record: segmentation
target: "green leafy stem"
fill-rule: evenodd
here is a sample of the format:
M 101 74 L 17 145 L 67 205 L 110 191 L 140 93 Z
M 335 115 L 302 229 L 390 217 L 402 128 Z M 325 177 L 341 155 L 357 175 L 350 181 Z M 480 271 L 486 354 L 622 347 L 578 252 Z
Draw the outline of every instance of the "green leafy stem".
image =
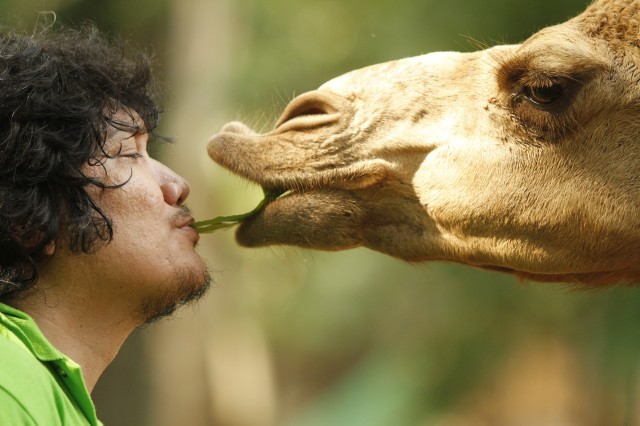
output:
M 218 230 L 232 227 L 240 223 L 249 217 L 254 215 L 264 208 L 270 202 L 288 193 L 280 190 L 263 190 L 264 194 L 264 198 L 260 202 L 255 208 L 248 212 L 243 214 L 227 216 L 219 216 L 212 219 L 194 222 L 191 226 L 200 234 L 211 233 Z

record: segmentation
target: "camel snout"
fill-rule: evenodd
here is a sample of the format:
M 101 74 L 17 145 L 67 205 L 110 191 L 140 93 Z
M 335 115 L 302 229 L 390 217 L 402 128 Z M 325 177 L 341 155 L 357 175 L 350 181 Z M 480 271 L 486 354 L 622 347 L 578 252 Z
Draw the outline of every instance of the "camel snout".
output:
M 237 121 L 233 121 L 225 124 L 222 128 L 219 133 L 231 133 L 243 135 L 253 135 L 258 134 L 253 129 L 241 122 Z

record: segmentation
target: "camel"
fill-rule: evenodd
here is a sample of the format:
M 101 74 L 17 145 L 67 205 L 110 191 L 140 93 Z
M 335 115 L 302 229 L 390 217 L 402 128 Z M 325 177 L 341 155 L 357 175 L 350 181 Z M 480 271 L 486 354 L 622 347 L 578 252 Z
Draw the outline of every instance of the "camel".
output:
M 322 250 L 340 250 L 363 246 L 412 263 L 439 259 L 510 273 L 529 281 L 562 282 L 599 286 L 640 281 L 640 0 L 597 0 L 582 13 L 562 24 L 545 28 L 518 45 L 499 45 L 470 53 L 440 52 L 378 64 L 351 71 L 291 100 L 271 131 L 259 135 L 241 122 L 230 122 L 208 141 L 207 151 L 215 162 L 278 196 L 239 226 L 235 237 L 241 246 L 289 245 Z

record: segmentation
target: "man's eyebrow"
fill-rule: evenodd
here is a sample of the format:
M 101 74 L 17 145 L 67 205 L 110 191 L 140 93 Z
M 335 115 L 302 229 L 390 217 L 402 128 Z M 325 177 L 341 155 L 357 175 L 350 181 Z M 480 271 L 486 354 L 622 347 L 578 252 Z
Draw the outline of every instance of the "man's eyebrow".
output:
M 140 130 L 137 126 L 133 127 L 132 126 L 126 127 L 115 126 L 110 123 L 108 126 L 106 136 L 106 140 L 125 140 L 130 138 L 139 133 L 141 129 Z

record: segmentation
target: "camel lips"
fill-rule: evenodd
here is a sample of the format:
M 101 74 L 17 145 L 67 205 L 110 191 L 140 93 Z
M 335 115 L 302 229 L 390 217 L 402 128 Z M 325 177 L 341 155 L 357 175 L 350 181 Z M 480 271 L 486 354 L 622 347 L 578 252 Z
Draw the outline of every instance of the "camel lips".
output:
M 190 226 L 196 230 L 200 234 L 211 233 L 220 229 L 229 228 L 238 224 L 239 224 L 246 219 L 256 214 L 271 202 L 290 193 L 293 190 L 286 190 L 281 188 L 263 189 L 264 197 L 255 208 L 248 212 L 243 214 L 227 216 L 219 216 L 209 220 L 199 221 L 192 223 Z

